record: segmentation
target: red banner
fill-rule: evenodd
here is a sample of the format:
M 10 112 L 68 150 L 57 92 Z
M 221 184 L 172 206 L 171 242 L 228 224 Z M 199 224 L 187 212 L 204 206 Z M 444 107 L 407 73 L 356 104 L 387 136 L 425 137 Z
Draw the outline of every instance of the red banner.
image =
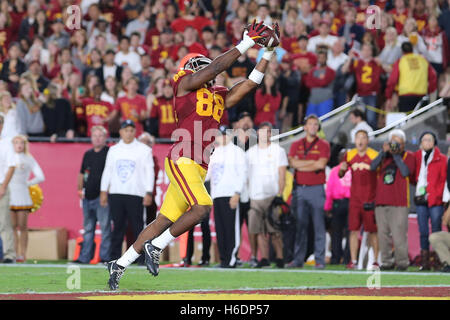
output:
M 90 144 L 82 143 L 61 144 L 41 143 L 30 143 L 30 151 L 41 167 L 45 175 L 46 180 L 40 185 L 43 191 L 44 199 L 42 206 L 37 212 L 30 215 L 29 220 L 29 228 L 58 227 L 63 227 L 67 229 L 69 234 L 69 238 L 75 238 L 80 234 L 79 232 L 83 227 L 83 216 L 80 199 L 77 193 L 77 178 L 80 171 L 82 159 L 85 152 L 92 147 Z M 160 169 L 157 180 L 157 189 L 156 202 L 159 207 L 162 202 L 163 197 L 168 185 L 168 179 L 164 172 L 164 159 L 171 145 L 163 144 L 153 146 L 153 154 L 158 158 Z

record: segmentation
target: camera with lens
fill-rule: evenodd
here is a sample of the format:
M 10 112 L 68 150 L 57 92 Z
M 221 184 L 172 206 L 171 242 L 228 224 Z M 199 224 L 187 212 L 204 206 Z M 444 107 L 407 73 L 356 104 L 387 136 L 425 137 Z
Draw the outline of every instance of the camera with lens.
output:
M 395 153 L 399 152 L 400 148 L 400 144 L 399 143 L 395 141 L 391 141 L 390 143 L 389 141 L 389 145 L 390 151 L 391 153 Z

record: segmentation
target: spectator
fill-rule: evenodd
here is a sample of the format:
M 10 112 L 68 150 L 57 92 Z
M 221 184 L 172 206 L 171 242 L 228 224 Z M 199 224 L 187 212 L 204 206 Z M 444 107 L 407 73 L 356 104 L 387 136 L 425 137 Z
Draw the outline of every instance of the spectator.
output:
M 385 41 L 385 45 L 383 49 L 378 57 L 378 59 L 383 68 L 385 72 L 389 74 L 392 69 L 392 65 L 401 57 L 402 53 L 399 42 L 397 40 L 397 32 L 394 27 L 390 27 L 386 29 Z
M 229 84 L 233 85 L 242 80 L 248 77 L 250 73 L 253 69 L 255 65 L 247 55 L 241 55 L 226 71 L 228 78 Z M 238 115 L 244 112 L 254 113 L 254 94 L 250 93 L 231 109 L 227 109 L 229 117 L 231 122 L 237 121 Z
M 207 50 L 211 50 L 211 49 L 215 44 L 214 34 L 214 30 L 209 26 L 207 26 L 202 29 L 201 38 L 203 47 L 207 49 Z
M 32 79 L 37 85 L 39 93 L 41 93 L 42 94 L 49 84 L 50 82 L 51 81 L 42 74 L 42 70 L 40 62 L 38 60 L 34 60 L 30 62 L 28 68 L 30 70 L 22 74 L 22 76 L 30 75 Z
M 50 28 L 50 24 L 47 18 L 47 16 L 45 10 L 41 9 L 37 11 L 36 15 L 36 19 L 32 26 L 32 27 L 31 31 L 30 29 L 28 35 L 32 32 L 33 36 L 29 36 L 30 39 L 37 36 L 44 38 L 48 37 L 51 32 Z
M 17 103 L 17 116 L 20 123 L 20 133 L 25 135 L 32 136 L 42 136 L 44 132 L 44 123 L 42 114 L 41 109 L 42 103 L 36 97 L 35 93 L 30 82 L 26 79 L 22 79 L 19 89 L 19 93 Z
M 437 18 L 434 16 L 430 16 L 427 27 L 423 31 L 422 35 L 427 48 L 428 60 L 435 70 L 438 76 L 443 73 L 443 72 L 447 66 L 450 53 L 449 50 L 449 46 L 447 38 L 444 32 L 439 27 Z
M 16 251 L 16 262 L 25 262 L 28 243 L 28 216 L 33 208 L 33 202 L 30 196 L 29 186 L 36 185 L 42 183 L 45 179 L 44 173 L 37 162 L 32 156 L 29 151 L 29 146 L 28 139 L 24 136 L 20 135 L 12 138 L 13 147 L 17 164 L 13 175 L 9 184 L 11 218 L 12 226 L 14 233 Z M 31 172 L 34 175 L 33 179 L 30 179 Z
M 403 55 L 393 66 L 388 81 L 386 89 L 386 110 L 392 110 L 392 100 L 391 100 L 395 87 L 398 86 L 398 91 L 399 99 L 398 108 L 400 112 L 408 112 L 414 109 L 423 96 L 436 90 L 437 82 L 436 73 L 427 60 L 418 54 L 413 53 L 413 47 L 411 43 L 406 42 L 401 45 Z
M 267 122 L 261 124 L 258 130 L 258 144 L 250 148 L 246 154 L 246 158 L 248 173 L 250 205 L 250 209 L 248 213 L 249 223 L 249 233 L 257 235 L 257 244 L 260 251 L 261 258 L 255 268 L 260 268 L 270 266 L 269 257 L 269 234 L 276 254 L 276 266 L 279 268 L 284 268 L 282 235 L 280 231 L 270 224 L 268 220 L 269 209 L 276 196 L 281 196 L 285 186 L 285 178 L 288 161 L 285 152 L 278 144 L 274 144 L 270 142 L 271 132 L 273 128 L 271 124 Z
M 317 114 L 319 117 L 329 112 L 333 109 L 333 83 L 335 76 L 335 71 L 327 66 L 327 50 L 321 49 L 317 52 L 317 65 L 311 69 L 305 77 L 305 84 L 310 90 L 310 94 L 305 115 Z
M 220 133 L 215 140 L 217 145 L 211 159 L 206 180 L 210 180 L 211 190 L 211 196 L 213 200 L 214 208 L 214 218 L 216 230 L 217 241 L 220 258 L 220 266 L 224 268 L 232 268 L 236 266 L 236 258 L 240 242 L 240 215 L 239 204 L 241 195 L 244 190 L 247 179 L 246 154 L 242 149 L 231 143 L 231 136 L 228 127 L 223 125 L 219 127 Z
M 0 112 L 2 113 L 3 117 L 1 137 L 6 139 L 10 139 L 10 140 L 21 132 L 22 132 L 21 123 L 17 113 L 16 105 L 13 102 L 11 95 L 8 91 L 0 91 Z
M 394 4 L 395 8 L 389 11 L 388 13 L 392 15 L 394 19 L 395 23 L 395 27 L 400 35 L 404 27 L 405 22 L 409 16 L 409 10 L 406 6 L 405 0 L 394 0 Z
M 341 264 L 341 259 L 344 264 L 347 264 L 350 259 L 349 254 L 348 219 L 348 215 L 351 181 L 351 172 L 347 171 L 343 177 L 339 177 L 340 165 L 338 165 L 330 170 L 326 186 L 326 197 L 324 207 L 325 215 L 331 217 L 331 257 L 330 264 Z M 344 159 L 345 151 L 339 154 L 341 162 Z M 343 248 L 343 239 L 346 238 L 346 245 L 344 250 Z
M 440 232 L 432 233 L 429 239 L 430 243 L 435 250 L 443 266 L 442 267 L 441 271 L 446 273 L 450 272 L 450 232 L 440 231 Z M 450 231 L 450 209 L 447 209 L 444 215 L 442 220 L 443 224 L 447 226 L 448 230 Z
M 302 21 L 305 25 L 310 26 L 312 22 L 312 14 L 311 3 L 308 1 L 302 2 L 304 1 L 302 1 L 298 15 L 298 19 Z
M 165 28 L 167 27 L 167 23 L 166 16 L 164 12 L 160 12 L 156 15 L 155 24 L 155 25 L 147 30 L 145 37 L 144 44 L 148 46 L 153 50 L 154 50 L 159 46 L 160 42 L 160 36 L 164 29 Z
M 350 112 L 350 116 L 349 119 L 351 123 L 355 125 L 355 127 L 351 130 L 350 134 L 351 138 L 351 143 L 355 143 L 355 136 L 358 131 L 363 130 L 369 133 L 373 131 L 372 127 L 368 125 L 368 124 L 365 120 L 365 116 L 363 112 L 359 109 L 355 109 Z
M 8 53 L 8 59 L 3 62 L 2 68 L 0 72 L 0 79 L 8 83 L 8 87 L 10 92 L 12 96 L 16 96 L 19 84 L 20 75 L 26 71 L 26 67 L 25 63 L 21 60 L 20 56 L 21 54 L 21 50 L 19 44 L 15 42 L 10 45 Z
M 324 20 L 322 20 L 319 25 L 319 34 L 316 36 L 311 37 L 308 42 L 307 51 L 312 52 L 316 52 L 317 50 L 317 46 L 320 45 L 325 45 L 329 50 L 331 47 L 338 39 L 336 36 L 330 35 L 330 25 L 328 21 Z
M 93 256 L 95 231 L 97 220 L 100 224 L 102 240 L 100 247 L 100 258 L 101 262 L 106 262 L 110 260 L 111 237 L 111 222 L 110 211 L 107 206 L 104 207 L 100 205 L 100 184 L 109 148 L 106 144 L 107 132 L 102 126 L 94 126 L 89 133 L 93 148 L 85 152 L 82 163 L 80 172 L 78 176 L 78 193 L 83 205 L 83 225 L 84 229 L 83 240 L 83 245 L 79 257 L 75 262 L 86 264 L 90 262 Z
M 105 80 L 110 76 L 116 79 L 120 79 L 122 71 L 122 67 L 115 64 L 114 62 L 115 54 L 114 50 L 110 49 L 108 49 L 105 54 L 104 57 L 102 66 L 100 68 L 96 69 L 96 74 L 97 76 L 100 80 L 103 85 L 105 85 Z
M 82 100 L 82 103 L 87 124 L 87 136 L 90 136 L 93 128 L 97 126 L 103 126 L 107 131 L 109 122 L 113 119 L 114 115 L 113 112 L 114 108 L 113 105 L 108 102 L 101 100 L 102 89 L 101 85 L 97 83 L 93 87 L 93 95 L 87 97 Z
M 417 30 L 417 21 L 413 18 L 408 18 L 405 23 L 402 33 L 398 35 L 398 40 L 400 45 L 405 42 L 409 42 L 413 45 L 414 53 L 419 54 L 423 56 L 428 59 L 428 54 L 426 45 L 423 39 L 419 34 Z
M 403 271 L 407 269 L 409 265 L 408 248 L 408 234 L 409 192 L 409 181 L 414 181 L 415 167 L 415 161 L 414 156 L 411 152 L 405 151 L 405 147 L 406 137 L 404 132 L 398 128 L 389 133 L 389 142 L 384 142 L 382 150 L 375 159 L 371 162 L 371 170 L 377 172 L 377 177 L 375 203 L 375 213 L 378 232 L 379 247 L 381 254 L 381 270 L 392 270 L 395 266 L 398 271 Z M 392 256 L 392 247 L 391 243 L 393 243 L 394 251 L 394 256 Z
M 344 39 L 340 38 L 332 45 L 331 50 L 328 51 L 327 62 L 327 66 L 334 70 L 335 71 L 337 71 L 339 67 L 343 65 L 349 58 L 344 52 L 343 40 Z
M 151 14 L 151 9 L 150 5 L 145 5 L 139 9 L 139 16 L 135 19 L 129 22 L 126 26 L 125 31 L 125 35 L 129 37 L 135 32 L 136 32 L 140 35 L 140 39 L 139 42 L 141 45 L 144 43 L 146 32 L 149 27 L 150 23 L 149 21 Z
M 20 26 L 18 35 L 18 39 L 20 40 L 24 38 L 33 38 L 31 37 L 30 36 L 30 31 L 31 33 L 36 20 L 36 15 L 37 11 L 39 8 L 36 2 L 32 2 L 28 4 L 26 17 L 20 22 Z
M 175 111 L 173 105 L 173 89 L 171 85 L 169 80 L 165 79 L 163 89 L 162 88 L 163 96 L 155 98 L 152 104 L 150 116 L 150 123 L 151 133 L 156 136 L 162 138 L 171 138 L 173 131 L 177 128 Z
M 146 95 L 151 83 L 154 70 L 155 70 L 151 65 L 151 60 L 150 55 L 146 54 L 142 54 L 144 55 L 141 55 L 141 60 L 142 70 L 136 75 L 139 80 L 139 90 L 138 92 L 143 95 Z
M 297 218 L 297 223 L 294 258 L 292 262 L 289 263 L 288 267 L 302 267 L 306 258 L 307 242 L 307 234 L 310 218 L 312 218 L 314 231 L 314 247 L 315 267 L 322 270 L 325 266 L 325 220 L 324 211 L 325 193 L 324 189 L 325 179 L 325 168 L 330 156 L 330 146 L 328 142 L 318 137 L 317 134 L 320 129 L 320 121 L 316 115 L 310 115 L 305 120 L 304 129 L 306 133 L 306 137 L 295 142 L 291 145 L 289 155 L 289 164 L 295 171 L 295 188 L 296 202 L 297 212 L 295 213 Z
M 282 71 L 279 78 L 280 87 L 280 91 L 282 96 L 282 102 L 280 111 L 279 118 L 282 122 L 281 127 L 281 131 L 284 132 L 288 131 L 294 124 L 294 123 L 298 123 L 297 118 L 298 118 L 299 90 L 301 78 L 301 74 L 299 70 L 294 69 L 291 58 L 287 55 L 284 55 L 282 61 L 280 65 L 281 71 Z
M 139 81 L 136 77 L 132 77 L 126 81 L 126 87 L 127 91 L 126 95 L 117 99 L 116 102 L 115 110 L 112 117 L 116 116 L 116 113 L 119 113 L 122 121 L 128 119 L 132 120 L 135 124 L 136 133 L 140 135 L 143 131 L 143 126 L 141 122 L 147 118 L 147 111 L 146 100 L 143 95 L 138 94 Z
M 45 136 L 50 137 L 50 142 L 55 142 L 57 137 L 64 137 L 72 140 L 74 136 L 74 119 L 70 104 L 68 100 L 61 97 L 60 89 L 54 84 L 49 84 L 49 92 L 46 98 L 46 100 L 41 109 L 42 114 L 45 126 Z
M 136 239 L 143 228 L 143 210 L 145 206 L 150 206 L 152 201 L 153 188 L 155 179 L 152 158 L 152 150 L 147 146 L 135 139 L 136 129 L 133 120 L 125 120 L 121 125 L 120 133 L 121 139 L 117 145 L 111 147 L 107 155 L 105 167 L 101 178 L 100 199 L 100 205 L 105 208 L 109 205 L 111 217 L 114 226 L 111 236 L 111 245 L 110 258 L 115 259 L 120 258 L 122 251 L 122 244 L 128 224 L 132 227 L 133 235 Z
M 148 53 L 149 52 L 149 48 L 145 45 L 140 43 L 140 38 L 141 36 L 139 32 L 132 32 L 130 36 L 130 51 L 132 51 L 138 53 L 139 56 L 141 56 Z
M 383 71 L 382 67 L 374 58 L 374 48 L 369 44 L 362 44 L 361 59 L 355 59 L 355 55 L 354 51 L 350 51 L 349 55 L 349 59 L 342 68 L 342 72 L 346 73 L 350 72 L 355 74 L 356 82 L 356 92 L 366 106 L 366 116 L 368 124 L 374 129 L 377 129 L 377 113 L 373 108 L 377 108 L 377 97 L 381 91 L 380 78 Z
M 261 89 L 257 89 L 255 95 L 255 103 L 256 113 L 254 122 L 257 127 L 264 122 L 268 122 L 275 126 L 276 120 L 276 114 L 280 106 L 282 97 L 280 92 L 274 75 L 270 74 L 265 74 L 264 83 Z
M 375 218 L 375 195 L 377 180 L 376 172 L 370 170 L 371 163 L 379 153 L 368 147 L 369 141 L 368 131 L 360 128 L 355 135 L 355 148 L 348 151 L 340 167 L 339 176 L 343 177 L 347 172 L 351 172 L 351 176 L 352 182 L 350 192 L 349 217 L 348 224 L 350 232 L 350 239 L 349 237 L 351 260 L 347 265 L 347 269 L 356 269 L 358 262 L 359 237 L 361 230 L 361 224 L 364 228 L 364 231 L 369 233 L 368 237 L 370 246 L 373 250 L 375 260 L 372 265 L 367 266 L 368 270 L 379 266 L 377 261 L 379 250 L 377 232 L 377 228 Z
M 235 131 L 232 143 L 239 147 L 243 150 L 246 151 L 257 143 L 257 139 L 254 128 L 254 124 L 249 112 L 242 112 L 239 116 L 234 128 Z M 248 183 L 246 183 L 240 196 L 239 203 L 240 227 L 240 231 L 244 222 L 245 222 L 247 227 L 247 232 L 249 226 L 248 213 L 250 206 Z M 257 239 L 255 234 L 248 233 L 251 253 L 250 264 L 251 267 L 256 267 L 258 262 L 257 257 Z M 237 259 L 239 264 L 240 259 Z
M 100 50 L 96 48 L 94 48 L 89 55 L 89 63 L 86 63 L 83 67 L 83 74 L 82 72 L 83 77 L 82 78 L 84 82 L 85 82 L 88 76 L 91 75 L 97 75 L 98 79 L 100 79 L 97 74 L 98 74 L 98 70 L 100 70 L 103 65 L 102 60 L 102 56 Z
M 90 34 L 89 38 L 88 45 L 89 50 L 96 48 L 100 50 L 103 54 L 109 49 L 116 48 L 118 43 L 117 36 L 110 31 L 109 22 L 104 19 L 100 17 L 97 21 L 95 26 L 96 26 Z
M 157 213 L 157 206 L 155 201 L 157 193 L 157 182 L 160 169 L 158 158 L 154 155 L 152 150 L 152 158 L 154 165 L 154 176 L 155 176 L 153 188 L 152 201 L 150 206 L 145 206 L 146 218 L 144 219 L 147 225 L 155 220 Z M 155 143 L 155 137 L 151 135 L 147 132 L 144 132 L 139 136 L 138 141 L 146 145 L 152 149 Z
M 200 35 L 202 30 L 205 26 L 212 25 L 215 23 L 203 15 L 197 15 L 196 12 L 197 8 L 195 7 L 199 4 L 192 3 L 187 10 L 186 14 L 184 16 L 177 18 L 171 22 L 170 27 L 176 32 L 184 32 L 187 26 L 194 28 Z
M 64 29 L 65 26 L 63 20 L 60 18 L 58 18 L 53 21 L 51 26 L 52 34 L 47 40 L 47 44 L 52 42 L 56 42 L 58 48 L 68 48 L 70 45 L 70 37 L 69 35 Z
M 142 68 L 141 66 L 140 57 L 136 52 L 130 51 L 130 41 L 127 36 L 123 36 L 120 40 L 120 51 L 115 54 L 114 63 L 119 66 L 129 66 L 133 74 L 140 72 Z
M 14 151 L 12 146 L 11 139 L 4 138 L 0 134 L 0 182 L 1 180 L 0 189 L 0 236 L 2 240 L 3 256 L 3 263 L 13 263 L 16 258 L 14 239 L 14 233 L 11 220 L 9 202 L 10 204 L 10 192 L 8 187 L 18 163 L 17 158 L 14 157 Z M 0 114 L 0 133 L 2 133 L 4 118 L 2 114 Z
M 184 38 L 184 42 L 183 45 L 187 47 L 189 52 L 194 52 L 202 54 L 206 56 L 208 55 L 208 52 L 206 48 L 199 42 L 198 38 L 198 34 L 195 28 L 190 26 L 186 26 L 183 33 Z
M 429 220 L 431 220 L 431 229 L 432 233 L 441 231 L 442 221 L 442 217 L 444 210 L 442 198 L 446 181 L 447 171 L 447 159 L 445 155 L 441 153 L 437 145 L 437 136 L 432 132 L 426 131 L 421 134 L 420 141 L 420 149 L 415 154 L 416 163 L 415 164 L 415 178 L 416 190 L 414 199 L 416 206 L 417 218 L 420 235 L 421 257 L 421 270 L 430 270 L 429 233 Z
M 339 28 L 338 35 L 345 39 L 345 52 L 348 53 L 350 49 L 354 49 L 358 50 L 360 47 L 364 33 L 364 27 L 356 23 L 356 9 L 352 7 L 347 7 L 345 15 L 345 24 Z
M 88 48 L 87 43 L 88 41 L 86 31 L 87 30 L 81 29 L 76 30 L 71 38 L 71 52 L 72 60 L 74 67 L 78 69 L 83 74 L 88 64 L 89 66 L 88 59 Z M 101 63 L 101 52 L 97 51 L 99 54 L 99 59 L 96 61 Z M 89 63 L 92 65 L 94 63 Z

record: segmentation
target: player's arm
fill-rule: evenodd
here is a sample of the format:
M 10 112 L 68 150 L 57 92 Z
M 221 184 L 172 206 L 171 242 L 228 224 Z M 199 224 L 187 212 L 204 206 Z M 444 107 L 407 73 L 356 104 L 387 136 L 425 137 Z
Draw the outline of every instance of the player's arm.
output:
M 207 67 L 197 72 L 188 75 L 181 79 L 177 91 L 177 96 L 182 96 L 192 91 L 199 89 L 206 83 L 216 78 L 216 76 L 230 67 L 239 57 L 256 44 L 255 39 L 259 38 L 262 33 L 268 28 L 262 22 L 257 25 L 255 21 L 244 34 L 243 39 L 239 45 L 214 59 Z

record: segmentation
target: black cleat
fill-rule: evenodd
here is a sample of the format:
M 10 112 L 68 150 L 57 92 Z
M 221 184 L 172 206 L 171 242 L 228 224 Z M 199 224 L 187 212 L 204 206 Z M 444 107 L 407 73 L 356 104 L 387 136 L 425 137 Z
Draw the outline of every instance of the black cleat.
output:
M 120 266 L 116 263 L 117 261 L 118 260 L 114 260 L 107 263 L 108 273 L 109 271 L 110 277 L 108 283 L 110 289 L 113 290 L 118 290 L 119 288 L 119 282 L 125 271 L 125 268 Z
M 149 240 L 144 243 L 145 264 L 146 262 L 147 269 L 153 276 L 157 276 L 159 272 L 159 266 L 160 256 L 162 252 L 162 250 L 156 247 L 151 244 L 150 240 Z

